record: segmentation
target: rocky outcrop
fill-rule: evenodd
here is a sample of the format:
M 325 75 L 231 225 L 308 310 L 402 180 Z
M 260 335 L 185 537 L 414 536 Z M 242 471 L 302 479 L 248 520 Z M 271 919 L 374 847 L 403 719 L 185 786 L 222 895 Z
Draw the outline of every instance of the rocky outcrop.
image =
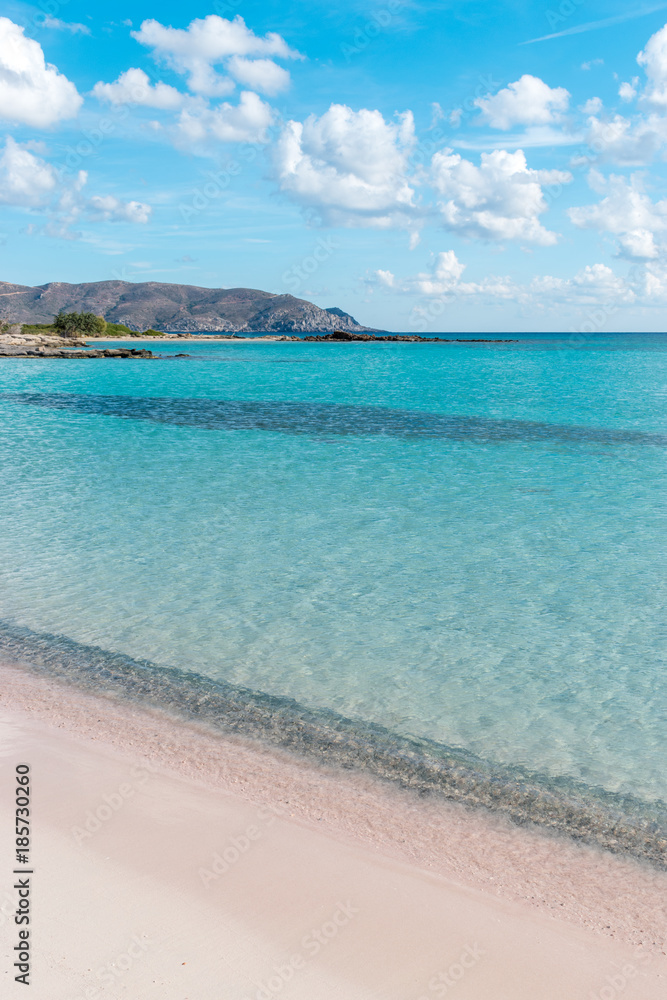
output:
M 496 339 L 466 338 L 423 337 L 416 335 L 381 335 L 356 333 L 342 330 L 335 330 L 332 334 L 309 336 L 299 339 L 312 342 L 348 342 L 352 341 L 395 342 L 455 343 L 516 343 L 516 340 Z
M 0 332 L 0 348 L 10 347 L 33 348 L 61 348 L 81 346 L 87 346 L 85 340 L 74 338 L 65 338 L 50 334 L 23 334 L 20 325 L 15 325 L 5 332 Z
M 101 358 L 152 358 L 156 357 L 151 351 L 143 349 L 131 349 L 127 348 L 98 350 L 96 349 L 82 350 L 43 348 L 32 348 L 16 346 L 0 346 L 0 357 L 23 358 L 45 358 L 76 359 Z M 187 355 L 177 355 L 181 357 Z
M 245 333 L 327 333 L 342 329 L 358 332 L 372 332 L 341 310 L 334 308 L 327 310 L 291 295 L 279 295 L 248 288 L 217 289 L 153 282 L 138 283 L 113 280 L 78 284 L 56 282 L 34 287 L 0 283 L 0 319 L 15 323 L 49 323 L 59 311 L 91 312 L 103 316 L 109 322 L 124 324 L 134 332 L 152 328 L 159 331 Z

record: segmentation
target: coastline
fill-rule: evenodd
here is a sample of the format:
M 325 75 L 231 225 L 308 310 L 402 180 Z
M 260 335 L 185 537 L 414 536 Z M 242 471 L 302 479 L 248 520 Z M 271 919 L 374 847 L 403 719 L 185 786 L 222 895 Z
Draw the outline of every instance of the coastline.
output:
M 373 779 L 316 766 L 275 748 L 185 724 L 161 712 L 99 696 L 11 665 L 0 667 L 0 763 L 6 773 L 20 760 L 31 761 L 35 801 L 35 866 L 40 874 L 40 911 L 34 922 L 36 977 L 49 984 L 49 1000 L 100 1000 L 117 996 L 120 984 L 137 1000 L 158 995 L 164 1000 L 223 995 L 230 1000 L 271 1000 L 278 995 L 297 1000 L 369 1000 L 380 992 L 390 1000 L 433 1000 L 450 978 L 462 1000 L 501 995 L 509 1000 L 603 999 L 622 979 L 627 1000 L 653 1000 L 663 995 L 667 964 L 662 937 L 666 875 L 634 862 L 508 824 L 498 818 L 451 803 L 426 801 Z M 64 924 L 58 919 L 64 895 L 75 884 L 76 903 Z M 87 914 L 92 897 L 106 899 L 91 928 Z
M 0 622 L 0 662 L 26 664 L 48 678 L 73 683 L 81 690 L 102 694 L 171 714 L 178 705 L 178 722 L 205 726 L 212 735 L 231 735 L 258 740 L 279 751 L 287 751 L 317 765 L 331 766 L 384 781 L 422 796 L 433 796 L 500 815 L 520 826 L 529 825 L 648 863 L 662 871 L 667 871 L 667 832 L 664 805 L 645 803 L 631 796 L 615 794 L 568 779 L 552 779 L 537 772 L 495 764 L 466 751 L 428 740 L 399 735 L 377 724 L 350 719 L 328 709 L 311 709 L 290 698 L 279 697 L 77 642 L 62 636 L 55 636 Z
M 287 335 L 280 335 L 261 337 L 254 337 L 232 336 L 228 337 L 220 336 L 197 335 L 191 336 L 146 337 L 141 336 L 120 338 L 100 337 L 92 337 L 86 336 L 86 342 L 127 343 L 169 343 L 173 344 L 186 343 L 247 343 L 251 342 L 272 343 L 299 342 L 291 340 Z
M 93 743 L 123 754 L 130 750 L 139 764 L 162 770 L 210 791 L 241 794 L 247 800 L 289 809 L 289 817 L 353 844 L 362 845 L 396 860 L 547 915 L 555 914 L 579 926 L 633 945 L 665 950 L 663 906 L 667 887 L 667 873 L 628 857 L 618 856 L 530 826 L 516 826 L 501 815 L 432 796 L 425 797 L 372 776 L 319 763 L 261 741 L 234 734 L 215 732 L 209 726 L 107 694 L 102 695 L 5 661 L 0 667 L 0 711 L 24 715 L 89 748 Z

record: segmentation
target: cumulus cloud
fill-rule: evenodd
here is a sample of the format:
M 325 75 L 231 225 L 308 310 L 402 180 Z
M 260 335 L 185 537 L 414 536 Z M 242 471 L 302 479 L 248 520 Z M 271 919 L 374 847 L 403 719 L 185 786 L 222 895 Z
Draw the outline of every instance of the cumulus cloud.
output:
M 144 203 L 137 201 L 123 202 L 114 196 L 108 195 L 104 196 L 94 196 L 89 199 L 87 206 L 88 211 L 92 214 L 96 214 L 108 221 L 125 221 L 140 224 L 144 224 L 149 221 L 152 210 L 150 206 Z
M 612 118 L 603 119 L 592 115 L 588 120 L 586 142 L 596 154 L 599 160 L 607 161 L 626 166 L 638 165 L 648 163 L 653 159 L 664 143 L 667 133 L 667 122 L 662 116 L 650 115 L 646 118 L 640 117 L 633 120 L 616 113 Z
M 568 107 L 570 94 L 564 87 L 551 88 L 539 78 L 525 73 L 521 78 L 495 94 L 476 99 L 474 103 L 481 110 L 483 118 L 494 128 L 507 130 L 516 125 L 548 125 L 560 120 Z
M 139 30 L 132 32 L 133 37 L 152 50 L 155 57 L 163 60 L 175 71 L 186 76 L 189 89 L 194 93 L 209 97 L 226 95 L 234 89 L 234 81 L 217 73 L 215 67 L 237 57 L 243 61 L 235 66 L 241 75 L 236 78 L 249 85 L 251 75 L 255 78 L 255 87 L 267 82 L 269 87 L 282 89 L 286 82 L 287 72 L 268 69 L 269 57 L 285 59 L 301 58 L 299 53 L 291 49 L 280 35 L 273 33 L 260 37 L 247 27 L 242 17 L 238 16 L 231 21 L 214 14 L 204 18 L 193 20 L 185 30 L 167 27 L 152 19 L 143 21 Z M 252 66 L 251 57 L 258 57 L 260 65 Z
M 649 102 L 660 107 L 667 107 L 667 24 L 651 37 L 645 47 L 637 56 L 637 61 L 645 70 L 648 83 L 643 97 Z
M 0 157 L 0 200 L 3 204 L 30 207 L 42 204 L 50 198 L 57 185 L 57 177 L 54 168 L 15 141 L 12 137 L 7 137 L 4 149 Z
M 229 61 L 227 65 L 228 70 L 233 77 L 241 83 L 257 91 L 271 96 L 286 90 L 290 83 L 290 76 L 288 72 L 270 59 L 257 59 L 253 60 L 234 55 Z
M 477 281 L 464 281 L 463 276 L 466 267 L 451 249 L 434 255 L 430 270 L 405 279 L 398 279 L 391 272 L 376 270 L 368 282 L 372 286 L 383 287 L 386 291 L 401 294 L 418 295 L 427 302 L 432 299 L 451 302 L 454 298 L 511 301 L 525 306 L 541 308 L 546 305 L 595 306 L 601 303 L 628 304 L 636 300 L 636 282 L 642 277 L 640 272 L 627 279 L 617 275 L 606 265 L 599 263 L 586 266 L 569 278 L 546 275 L 537 276 L 527 283 L 521 284 L 508 277 L 488 275 Z M 413 317 L 435 317 L 428 304 L 418 304 L 413 308 Z M 663 286 L 667 295 L 667 272 Z
M 439 206 L 444 227 L 465 237 L 493 240 L 519 240 L 544 246 L 554 245 L 558 235 L 542 227 L 538 217 L 548 208 L 542 185 L 551 185 L 560 191 L 560 186 L 573 180 L 571 173 L 555 170 L 535 170 L 528 167 L 524 153 L 520 149 L 513 153 L 502 150 L 482 154 L 479 167 L 449 149 L 444 149 L 433 156 L 431 168 L 433 186 L 443 198 Z
M 396 283 L 395 275 L 391 271 L 379 269 L 374 273 L 379 283 L 389 288 L 393 288 Z
M 606 179 L 598 171 L 591 171 L 589 182 L 595 192 L 606 195 L 598 203 L 586 206 L 575 207 L 568 210 L 569 217 L 575 226 L 615 234 L 618 238 L 622 255 L 634 259 L 649 259 L 657 257 L 661 251 L 654 239 L 655 234 L 667 230 L 667 198 L 653 203 L 643 189 L 641 178 L 634 174 L 630 179 L 615 174 Z
M 223 142 L 267 142 L 267 130 L 273 120 L 273 111 L 256 93 L 245 91 L 240 94 L 239 104 L 235 106 L 225 102 L 212 108 L 204 103 L 191 105 L 183 109 L 176 126 L 177 144 L 181 146 L 202 145 L 212 139 Z
M 627 102 L 631 102 L 636 98 L 638 90 L 639 79 L 638 77 L 634 77 L 631 82 L 625 82 L 621 83 L 618 93 L 622 101 Z
M 290 120 L 280 135 L 274 151 L 275 172 L 281 190 L 302 206 L 316 209 L 327 224 L 386 228 L 392 225 L 406 225 L 415 216 L 414 191 L 407 178 L 408 158 L 414 143 L 414 123 L 411 113 L 400 114 L 394 122 L 386 121 L 379 111 L 364 109 L 356 112 L 346 106 L 333 104 L 321 117 L 311 116 L 302 123 Z
M 38 42 L 25 37 L 24 29 L 5 17 L 0 17 L 0 119 L 21 123 L 37 127 L 49 127 L 64 119 L 76 117 L 83 100 L 72 83 L 52 65 L 46 63 L 43 51 Z
M 152 210 L 150 206 L 137 201 L 123 202 L 113 196 L 94 195 L 87 199 L 83 193 L 88 179 L 86 171 L 80 171 L 71 179 L 63 180 L 54 166 L 46 161 L 29 148 L 29 144 L 20 144 L 8 135 L 0 157 L 0 203 L 46 213 L 48 220 L 45 230 L 48 234 L 68 238 L 74 238 L 70 228 L 82 215 L 86 215 L 111 221 L 125 221 L 135 223 L 147 223 Z
M 81 23 L 66 22 L 47 14 L 40 23 L 43 28 L 65 31 L 75 34 L 83 34 L 90 35 L 91 31 L 89 27 Z
M 590 116 L 599 114 L 603 107 L 603 101 L 597 96 L 587 100 L 581 108 L 582 113 Z
M 458 284 L 466 266 L 459 261 L 454 251 L 448 250 L 437 254 L 431 274 L 420 274 L 415 280 L 415 286 L 422 294 L 431 295 L 439 295 L 451 290 Z
M 182 107 L 186 98 L 177 89 L 162 82 L 152 85 L 147 74 L 139 68 L 130 68 L 119 76 L 115 82 L 106 84 L 99 81 L 94 87 L 92 93 L 97 99 L 116 105 L 134 104 L 142 106 L 165 110 L 174 110 Z
M 377 286 L 397 293 L 415 295 L 425 298 L 450 298 L 454 296 L 483 296 L 494 299 L 515 297 L 521 295 L 521 289 L 509 278 L 490 276 L 484 278 L 479 282 L 464 282 L 462 278 L 466 265 L 461 262 L 452 249 L 434 254 L 430 270 L 404 279 L 398 279 L 392 272 L 378 269 L 366 281 L 371 287 Z M 420 306 L 414 309 L 415 316 L 420 314 Z

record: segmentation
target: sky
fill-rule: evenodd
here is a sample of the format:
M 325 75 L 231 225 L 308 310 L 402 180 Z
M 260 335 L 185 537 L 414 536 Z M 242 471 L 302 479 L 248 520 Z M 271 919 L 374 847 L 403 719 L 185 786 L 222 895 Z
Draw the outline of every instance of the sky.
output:
M 250 287 L 302 297 L 322 307 L 339 306 L 369 327 L 413 333 L 567 331 L 586 337 L 611 331 L 664 331 L 667 327 L 667 2 L 629 6 L 621 0 L 500 0 L 341 0 L 334 6 L 327 0 L 217 0 L 205 5 L 172 2 L 38 0 L 37 4 L 0 1 L 0 280 L 26 285 L 111 280 L 173 282 L 210 287 Z

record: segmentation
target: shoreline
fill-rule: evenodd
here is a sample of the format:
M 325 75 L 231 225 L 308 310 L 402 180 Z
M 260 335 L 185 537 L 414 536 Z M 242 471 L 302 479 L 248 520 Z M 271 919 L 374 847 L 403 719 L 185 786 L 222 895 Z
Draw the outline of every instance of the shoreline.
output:
M 135 763 L 187 783 L 190 789 L 235 796 L 284 814 L 285 821 L 359 850 L 446 881 L 448 885 L 483 894 L 486 906 L 499 901 L 535 918 L 548 919 L 635 949 L 640 947 L 664 963 L 666 947 L 664 918 L 667 874 L 642 863 L 530 827 L 515 826 L 502 816 L 435 797 L 424 797 L 371 776 L 316 763 L 261 741 L 211 731 L 207 726 L 177 718 L 161 710 L 86 691 L 64 681 L 47 677 L 28 669 L 4 663 L 0 667 L 0 714 L 26 717 L 31 724 L 63 736 L 85 756 L 97 747 L 113 754 L 132 755 Z
M 116 1000 L 121 992 L 135 1000 L 196 1000 L 217 996 L 230 1000 L 373 1000 L 433 1000 L 454 988 L 460 1000 L 563 1000 L 606 1000 L 621 993 L 625 1000 L 660 1000 L 667 977 L 664 930 L 665 877 L 640 865 L 501 823 L 459 806 L 425 801 L 377 782 L 311 766 L 286 753 L 234 737 L 213 736 L 203 728 L 4 665 L 0 669 L 0 799 L 9 802 L 11 776 L 18 761 L 30 762 L 33 787 L 33 855 L 36 907 L 31 929 L 31 981 L 48 1000 Z M 11 889 L 0 900 L 0 922 L 12 913 Z M 9 984 L 7 998 L 22 996 L 17 983 Z M 72 901 L 63 920 L 63 899 Z
M 585 786 L 573 780 L 557 779 L 490 762 L 469 753 L 428 740 L 402 736 L 376 724 L 368 724 L 325 709 L 310 709 L 289 698 L 272 696 L 224 682 L 79 643 L 63 636 L 53 636 L 5 623 L 0 625 L 0 662 L 30 665 L 39 675 L 76 684 L 78 689 L 124 700 L 141 708 L 169 713 L 177 706 L 179 724 L 204 726 L 211 736 L 259 739 L 273 751 L 293 753 L 310 766 L 327 766 L 389 784 L 414 794 L 485 810 L 519 826 L 528 826 L 650 864 L 667 872 L 667 833 L 664 809 L 629 797 Z

